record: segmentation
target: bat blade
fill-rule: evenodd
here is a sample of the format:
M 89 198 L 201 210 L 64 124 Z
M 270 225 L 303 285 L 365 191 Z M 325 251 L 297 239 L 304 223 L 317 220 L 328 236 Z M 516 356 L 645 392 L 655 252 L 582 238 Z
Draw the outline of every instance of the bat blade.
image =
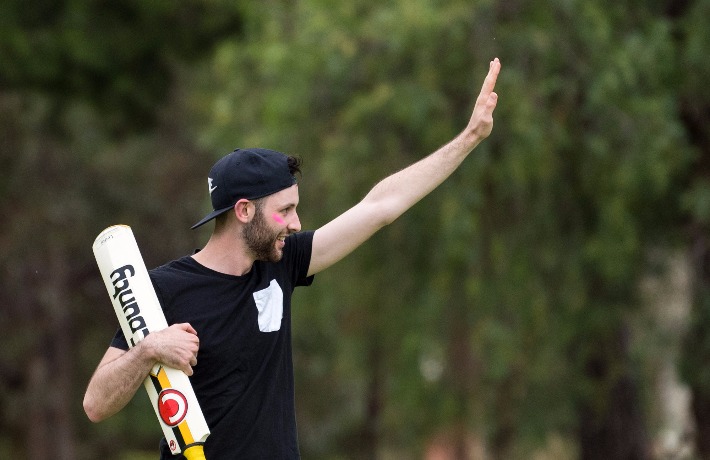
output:
M 168 327 L 166 320 L 131 228 L 124 225 L 116 225 L 106 229 L 98 235 L 93 245 L 94 254 L 121 328 L 130 347 L 134 347 L 149 334 Z M 189 459 L 204 459 L 203 445 L 210 432 L 188 377 L 185 372 L 157 363 L 143 383 L 172 454 L 182 453 Z

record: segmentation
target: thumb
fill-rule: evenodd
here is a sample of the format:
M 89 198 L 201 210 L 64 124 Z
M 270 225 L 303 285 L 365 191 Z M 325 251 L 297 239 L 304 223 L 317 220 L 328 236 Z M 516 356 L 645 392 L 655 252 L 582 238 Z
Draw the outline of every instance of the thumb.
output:
M 180 329 L 192 334 L 197 335 L 197 331 L 188 323 L 181 323 L 176 326 Z

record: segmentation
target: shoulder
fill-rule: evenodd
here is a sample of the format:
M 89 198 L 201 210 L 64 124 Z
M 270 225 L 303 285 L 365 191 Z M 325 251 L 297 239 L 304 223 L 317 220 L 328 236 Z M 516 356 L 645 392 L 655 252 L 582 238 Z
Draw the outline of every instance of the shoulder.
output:
M 201 278 L 199 275 L 201 267 L 191 256 L 185 256 L 149 270 L 149 276 L 161 302 L 165 309 L 165 301 L 172 297 L 177 292 L 184 289 L 188 289 L 197 280 Z
M 279 263 L 286 271 L 294 286 L 303 285 L 311 285 L 312 279 L 307 275 L 311 260 L 313 245 L 314 231 L 307 231 L 290 235 L 286 240 L 286 244 L 283 257 Z
M 161 279 L 173 277 L 190 276 L 190 275 L 199 273 L 201 266 L 190 256 L 184 256 L 162 265 L 149 270 L 149 273 L 152 279 Z
M 306 231 L 289 235 L 286 240 L 287 244 L 286 245 L 285 251 L 290 252 L 306 252 L 310 253 L 312 249 L 313 238 L 314 236 L 314 231 Z
M 287 237 L 282 260 L 280 263 L 288 265 L 299 265 L 311 263 L 310 262 L 313 246 L 314 231 L 308 231 L 306 232 L 301 232 L 290 235 Z

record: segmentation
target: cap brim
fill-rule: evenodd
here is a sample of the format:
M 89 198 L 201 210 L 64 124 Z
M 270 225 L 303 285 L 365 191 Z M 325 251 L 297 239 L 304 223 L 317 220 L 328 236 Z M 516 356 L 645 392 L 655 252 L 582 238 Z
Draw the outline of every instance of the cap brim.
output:
M 191 229 L 195 229 L 199 227 L 220 215 L 228 211 L 234 207 L 230 206 L 219 210 L 216 210 L 207 215 L 202 219 L 191 227 Z

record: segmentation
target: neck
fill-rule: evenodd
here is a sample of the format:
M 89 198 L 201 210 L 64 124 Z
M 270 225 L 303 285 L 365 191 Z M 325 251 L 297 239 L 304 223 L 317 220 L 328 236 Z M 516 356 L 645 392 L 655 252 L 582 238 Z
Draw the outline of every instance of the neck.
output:
M 218 272 L 231 275 L 240 276 L 249 272 L 253 266 L 254 260 L 249 254 L 243 244 L 242 239 L 236 236 L 237 232 L 222 232 L 219 234 L 213 233 L 209 240 L 203 249 L 192 256 L 197 262 L 206 267 Z

